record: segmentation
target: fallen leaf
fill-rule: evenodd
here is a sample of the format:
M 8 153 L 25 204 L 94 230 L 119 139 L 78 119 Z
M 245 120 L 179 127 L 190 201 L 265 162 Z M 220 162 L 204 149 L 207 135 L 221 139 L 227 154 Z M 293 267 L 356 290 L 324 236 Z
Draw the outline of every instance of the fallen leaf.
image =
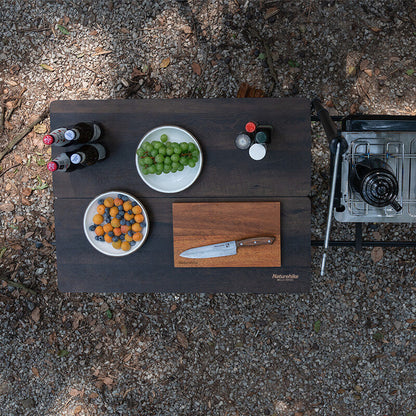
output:
M 15 208 L 13 204 L 11 203 L 2 203 L 4 204 L 0 204 L 0 211 L 7 212 L 12 212 Z
M 368 62 L 370 61 L 366 59 L 362 61 L 361 60 L 360 66 L 360 70 L 363 71 L 368 68 L 370 62 Z
M 40 311 L 39 307 L 37 307 L 32 311 L 31 316 L 32 320 L 37 323 L 38 321 L 39 323 L 40 317 Z
M 53 333 L 49 334 L 48 338 L 48 342 L 51 346 L 52 345 L 57 341 L 57 337 L 56 332 L 51 332 Z
M 61 33 L 66 34 L 64 35 L 69 35 L 70 32 L 69 31 L 66 27 L 60 24 L 58 24 L 57 27 Z
M 97 47 L 95 50 L 95 53 L 91 56 L 96 56 L 108 54 L 112 53 L 112 51 L 110 50 L 105 50 L 101 47 Z
M 177 304 L 175 303 L 171 305 L 170 310 L 171 311 L 173 312 L 174 311 L 177 309 Z
M 113 384 L 114 380 L 110 377 L 104 377 L 102 380 L 105 385 L 109 386 Z
M 30 206 L 32 203 L 27 199 L 23 197 L 22 198 L 22 204 L 28 206 Z
M 41 64 L 41 67 L 46 70 L 51 71 L 51 72 L 55 70 L 53 67 L 47 64 Z
M 64 25 L 67 25 L 69 23 L 70 19 L 68 16 L 64 16 L 63 21 Z
M 35 367 L 33 367 L 31 368 L 33 375 L 34 373 L 35 377 L 39 377 L 39 372 L 37 368 Z
M 81 405 L 77 405 L 74 410 L 74 415 L 78 415 L 82 410 L 82 406 Z
M 35 133 L 42 134 L 46 133 L 47 131 L 47 126 L 45 124 L 41 123 L 35 125 L 33 129 Z
M 92 392 L 89 396 L 90 399 L 94 399 L 99 397 L 99 396 L 96 392 Z
M 188 25 L 183 25 L 181 28 L 181 29 L 185 34 L 189 34 L 192 33 L 192 28 Z
M 350 65 L 347 70 L 348 77 L 349 76 L 355 76 L 356 74 L 356 67 L 352 65 Z
M 384 253 L 382 247 L 374 247 L 372 251 L 371 252 L 371 258 L 374 263 L 376 263 L 380 261 L 383 257 Z
M 381 28 L 375 27 L 370 27 L 370 28 L 373 32 L 377 33 L 381 31 Z
M 195 62 L 192 63 L 192 68 L 193 72 L 197 74 L 199 76 L 201 75 L 202 71 L 200 66 L 199 63 Z
M 129 30 L 127 28 L 123 27 L 121 29 L 120 27 L 120 32 L 124 34 L 128 34 L 129 32 Z
M 74 388 L 72 388 L 69 390 L 69 394 L 71 397 L 75 397 L 81 394 L 81 391 L 78 390 Z
M 374 72 L 370 69 L 365 69 L 364 71 L 368 76 L 372 77 L 373 73 Z
M 161 85 L 160 84 L 156 84 L 155 87 L 155 92 L 159 92 L 161 89 Z
M 169 66 L 170 62 L 170 58 L 168 57 L 166 58 L 164 58 L 160 64 L 160 68 L 167 68 L 165 67 Z
M 34 235 L 34 231 L 30 231 L 28 232 L 24 235 L 24 238 L 27 239 Z
M 131 74 L 131 78 L 139 77 L 142 76 L 146 75 L 146 73 L 140 70 L 136 67 L 134 67 L 132 72 Z
M 269 19 L 269 18 L 274 16 L 278 13 L 279 9 L 276 7 L 272 7 L 267 9 L 264 18 L 265 20 Z
M 94 30 L 88 33 L 90 34 L 88 35 L 95 36 L 99 33 L 98 32 L 97 30 Z
M 19 223 L 25 220 L 25 217 L 23 216 L 17 215 L 15 218 L 18 223 Z
M 316 321 L 315 321 L 314 325 L 314 329 L 315 333 L 319 333 L 321 326 L 321 322 L 322 321 L 318 320 Z
M 183 348 L 187 349 L 189 344 L 187 339 L 185 335 L 180 331 L 178 331 L 177 334 L 177 339 L 179 343 Z
M 409 359 L 410 360 L 407 362 L 412 363 L 416 362 L 416 355 L 412 355 Z

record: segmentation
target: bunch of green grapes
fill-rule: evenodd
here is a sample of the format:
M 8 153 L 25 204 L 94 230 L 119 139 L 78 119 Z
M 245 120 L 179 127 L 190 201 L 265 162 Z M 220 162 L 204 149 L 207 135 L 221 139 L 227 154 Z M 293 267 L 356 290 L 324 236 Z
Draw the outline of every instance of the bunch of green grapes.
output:
M 194 143 L 180 142 L 182 143 L 173 142 L 169 142 L 167 134 L 161 134 L 160 141 L 144 142 L 137 151 L 138 162 L 141 168 L 141 172 L 146 175 L 151 174 L 173 173 L 184 170 L 185 165 L 194 168 L 199 159 L 199 151 Z

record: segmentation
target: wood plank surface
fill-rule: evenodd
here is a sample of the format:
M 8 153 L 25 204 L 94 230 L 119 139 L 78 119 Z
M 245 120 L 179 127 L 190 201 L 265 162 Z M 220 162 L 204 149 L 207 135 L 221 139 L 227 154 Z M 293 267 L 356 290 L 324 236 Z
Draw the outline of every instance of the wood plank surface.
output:
M 173 218 L 173 229 L 174 261 L 175 267 L 281 267 L 280 234 L 280 202 L 259 202 L 218 202 L 196 203 L 174 203 L 172 208 Z M 199 259 L 181 257 L 180 253 L 188 249 L 195 247 L 260 236 L 275 237 L 273 245 L 265 245 L 253 247 L 238 248 L 236 255 Z
M 150 188 L 140 179 L 135 166 L 135 151 L 141 138 L 150 130 L 160 125 L 177 125 L 191 132 L 201 145 L 204 159 L 204 167 L 197 181 L 188 189 L 180 193 L 181 197 L 210 197 L 281 196 L 307 196 L 310 191 L 311 163 L 309 102 L 302 98 L 246 98 L 242 99 L 204 99 L 136 100 L 66 101 L 56 101 L 51 104 L 51 128 L 67 126 L 78 121 L 94 120 L 102 124 L 104 132 L 102 142 L 109 151 L 109 158 L 86 169 L 69 173 L 56 172 L 53 176 L 55 195 L 60 198 L 88 198 L 106 191 L 123 187 L 125 191 L 148 197 L 161 197 L 165 196 Z M 237 149 L 234 144 L 235 136 L 242 131 L 249 120 L 273 125 L 272 139 L 265 157 L 262 161 L 255 161 L 250 158 L 247 151 Z M 53 148 L 53 154 L 60 153 L 62 149 Z
M 82 226 L 84 213 L 90 201 L 89 199 L 56 199 L 55 206 L 56 247 L 59 289 L 64 292 L 158 292 L 195 293 L 199 292 L 216 293 L 260 293 L 305 292 L 310 289 L 310 200 L 306 198 L 279 198 L 281 213 L 281 236 L 282 240 L 281 255 L 281 268 L 198 268 L 197 272 L 192 268 L 174 268 L 172 213 L 172 204 L 181 202 L 182 198 L 139 198 L 144 205 L 149 215 L 150 231 L 145 244 L 137 251 L 125 257 L 117 258 L 104 255 L 93 248 L 85 237 Z M 208 202 L 212 199 L 186 199 L 182 202 Z M 225 202 L 234 202 L 229 199 Z

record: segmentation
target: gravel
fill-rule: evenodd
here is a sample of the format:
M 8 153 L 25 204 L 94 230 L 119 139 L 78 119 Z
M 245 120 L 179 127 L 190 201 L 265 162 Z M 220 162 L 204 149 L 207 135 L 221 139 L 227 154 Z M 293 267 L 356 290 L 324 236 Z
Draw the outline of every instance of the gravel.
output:
M 32 132 L 1 161 L 0 232 L 1 275 L 0 300 L 2 311 L 0 322 L 0 415 L 8 415 L 344 415 L 416 415 L 416 291 L 414 250 L 394 248 L 375 249 L 330 248 L 325 277 L 319 274 L 322 249 L 312 248 L 313 285 L 309 294 L 252 295 L 248 294 L 63 294 L 57 290 L 52 181 L 44 166 L 50 155 L 41 142 L 42 133 Z M 78 2 L 67 0 L 12 0 L 1 3 L 0 52 L 0 87 L 2 106 L 16 108 L 4 126 L 1 148 L 53 99 L 174 98 L 235 97 L 242 81 L 263 90 L 266 96 L 320 97 L 332 114 L 415 114 L 415 41 L 416 8 L 410 1 L 283 1 L 142 1 L 102 0 Z M 322 239 L 325 231 L 329 168 L 327 141 L 319 124 L 312 123 L 312 238 Z M 414 239 L 414 225 L 364 225 L 364 238 L 377 240 Z M 353 239 L 353 225 L 334 223 L 331 235 L 334 239 Z M 46 118 L 40 131 L 50 127 Z

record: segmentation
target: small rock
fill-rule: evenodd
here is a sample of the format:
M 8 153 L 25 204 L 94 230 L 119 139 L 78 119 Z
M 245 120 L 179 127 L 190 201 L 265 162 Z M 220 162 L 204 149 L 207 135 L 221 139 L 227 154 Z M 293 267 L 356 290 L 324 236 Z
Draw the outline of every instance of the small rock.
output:
M 26 409 L 30 409 L 35 407 L 35 402 L 33 398 L 28 398 L 21 401 L 21 403 L 22 407 Z

